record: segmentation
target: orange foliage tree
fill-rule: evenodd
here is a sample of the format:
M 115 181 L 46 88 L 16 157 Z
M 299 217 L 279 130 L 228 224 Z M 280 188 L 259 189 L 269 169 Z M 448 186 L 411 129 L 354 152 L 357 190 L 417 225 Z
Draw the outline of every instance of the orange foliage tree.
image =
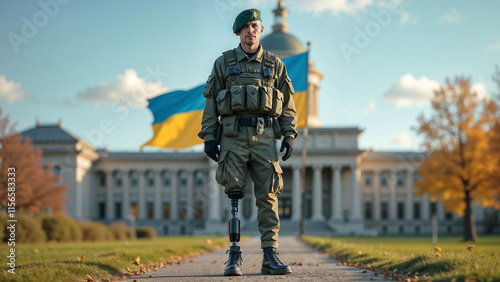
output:
M 435 94 L 432 104 L 432 112 L 430 118 L 425 118 L 423 114 L 418 117 L 419 126 L 416 131 L 424 137 L 423 144 L 428 156 L 417 170 L 421 179 L 415 183 L 417 196 L 428 193 L 432 200 L 441 199 L 446 210 L 463 216 L 464 224 L 464 241 L 475 241 L 477 237 L 472 206 L 473 202 L 485 206 L 500 207 L 498 185 L 493 180 L 493 176 L 499 173 L 498 168 L 499 159 L 494 156 L 491 151 L 491 139 L 494 135 L 492 130 L 498 117 L 496 103 L 490 99 L 480 99 L 476 92 L 471 91 L 470 80 L 462 77 L 456 77 L 453 83 L 448 80 Z
M 13 187 L 7 183 L 15 182 L 15 208 L 18 213 L 23 211 L 37 213 L 50 209 L 51 212 L 57 214 L 63 214 L 65 209 L 64 202 L 66 200 L 65 195 L 69 185 L 58 183 L 60 177 L 52 172 L 50 164 L 41 164 L 42 155 L 41 151 L 34 148 L 29 138 L 24 138 L 16 132 L 13 125 L 9 125 L 10 121 L 8 116 L 3 117 L 0 109 L 0 195 L 0 208 L 7 210 L 8 198 L 8 187 Z M 14 172 L 14 174 L 9 175 L 8 172 Z

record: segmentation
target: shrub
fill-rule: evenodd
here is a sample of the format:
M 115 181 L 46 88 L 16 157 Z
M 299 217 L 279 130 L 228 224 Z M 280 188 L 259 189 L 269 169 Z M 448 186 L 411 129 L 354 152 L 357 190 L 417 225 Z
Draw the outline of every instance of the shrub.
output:
M 83 236 L 82 231 L 76 222 L 70 218 L 52 215 L 45 215 L 41 217 L 42 227 L 49 241 L 70 242 L 76 242 L 81 241 Z
M 112 240 L 114 239 L 114 235 L 110 228 L 104 224 L 99 222 L 87 221 L 83 222 L 78 222 L 79 227 L 82 231 L 84 241 L 103 241 Z
M 15 243 L 37 243 L 46 241 L 46 236 L 41 227 L 41 223 L 39 219 L 28 216 L 22 215 L 16 215 L 15 219 L 18 221 L 15 224 Z M 1 215 L 0 217 L 2 229 L 0 236 L 2 237 L 2 241 L 7 242 L 9 238 L 10 234 L 10 230 L 6 228 L 11 224 L 6 220 L 8 219 L 6 215 Z
M 133 229 L 122 222 L 117 222 L 119 223 L 114 223 L 110 225 L 110 228 L 114 234 L 115 239 L 122 240 L 132 240 L 136 238 L 135 233 Z
M 140 226 L 142 227 L 138 227 L 136 231 L 137 238 L 141 238 L 154 239 L 157 237 L 157 233 L 155 228 L 148 226 Z
M 6 226 L 7 228 L 6 222 L 7 224 L 7 215 L 3 213 L 0 213 L 0 242 L 6 242 L 4 241 L 6 230 L 7 232 Z

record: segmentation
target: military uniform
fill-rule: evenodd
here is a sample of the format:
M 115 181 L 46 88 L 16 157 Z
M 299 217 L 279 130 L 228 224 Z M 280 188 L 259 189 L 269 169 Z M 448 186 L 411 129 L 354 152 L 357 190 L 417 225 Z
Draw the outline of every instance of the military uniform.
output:
M 234 54 L 234 68 L 239 68 L 239 74 L 231 74 L 230 55 L 222 55 L 216 60 L 203 93 L 206 98 L 202 122 L 202 129 L 199 133 L 199 137 L 205 141 L 214 140 L 219 116 L 222 127 L 221 149 L 216 177 L 218 183 L 225 187 L 225 193 L 236 189 L 245 193 L 246 178 L 248 169 L 255 185 L 256 204 L 258 208 L 258 224 L 261 235 L 261 248 L 272 247 L 277 248 L 279 225 L 277 194 L 281 193 L 283 186 L 282 171 L 278 161 L 276 145 L 276 140 L 283 136 L 295 138 L 297 134 L 296 125 L 296 112 L 293 100 L 294 89 L 287 74 L 285 66 L 280 59 L 260 47 L 257 53 L 250 59 L 239 46 L 234 50 L 228 50 Z M 251 126 L 258 121 L 256 117 L 262 117 L 264 121 L 264 130 L 260 135 L 257 131 L 257 126 Z M 269 78 L 263 77 L 269 71 Z

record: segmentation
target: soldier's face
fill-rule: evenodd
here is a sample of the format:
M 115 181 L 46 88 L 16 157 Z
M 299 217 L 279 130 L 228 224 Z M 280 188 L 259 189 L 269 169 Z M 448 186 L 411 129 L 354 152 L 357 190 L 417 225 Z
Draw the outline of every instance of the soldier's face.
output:
M 261 35 L 263 32 L 264 28 L 261 21 L 251 21 L 246 24 L 240 31 L 238 35 L 240 36 L 240 42 L 248 46 L 252 46 L 259 43 Z

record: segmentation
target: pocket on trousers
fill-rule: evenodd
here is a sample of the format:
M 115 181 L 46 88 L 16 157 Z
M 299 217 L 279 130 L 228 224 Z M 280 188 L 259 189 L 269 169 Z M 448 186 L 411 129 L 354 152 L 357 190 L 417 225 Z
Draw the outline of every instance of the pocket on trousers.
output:
M 246 85 L 246 109 L 249 111 L 257 111 L 259 110 L 260 102 L 259 87 L 252 85 Z
M 274 169 L 272 178 L 273 178 L 271 190 L 276 194 L 281 194 L 283 190 L 283 183 L 282 174 L 283 172 L 281 167 L 280 166 L 278 161 L 272 163 Z
M 216 179 L 217 183 L 223 186 L 227 186 L 229 179 L 227 169 L 226 159 L 227 151 L 225 152 L 220 154 L 216 173 Z
M 218 91 L 216 98 L 216 102 L 218 111 L 220 115 L 230 115 L 233 113 L 231 109 L 231 106 L 230 95 L 228 95 L 228 91 L 225 89 Z
M 238 136 L 238 120 L 236 115 L 231 115 L 229 116 L 225 116 L 221 117 L 221 124 L 223 128 L 223 134 L 224 136 L 233 137 Z
M 268 113 L 272 110 L 273 106 L 273 88 L 268 86 L 263 86 L 259 88 L 261 89 L 260 97 L 261 102 L 260 105 L 260 110 L 264 112 L 268 112 Z
M 231 107 L 232 111 L 236 112 L 245 110 L 245 90 L 244 86 L 238 85 L 232 85 L 230 89 L 231 103 Z

